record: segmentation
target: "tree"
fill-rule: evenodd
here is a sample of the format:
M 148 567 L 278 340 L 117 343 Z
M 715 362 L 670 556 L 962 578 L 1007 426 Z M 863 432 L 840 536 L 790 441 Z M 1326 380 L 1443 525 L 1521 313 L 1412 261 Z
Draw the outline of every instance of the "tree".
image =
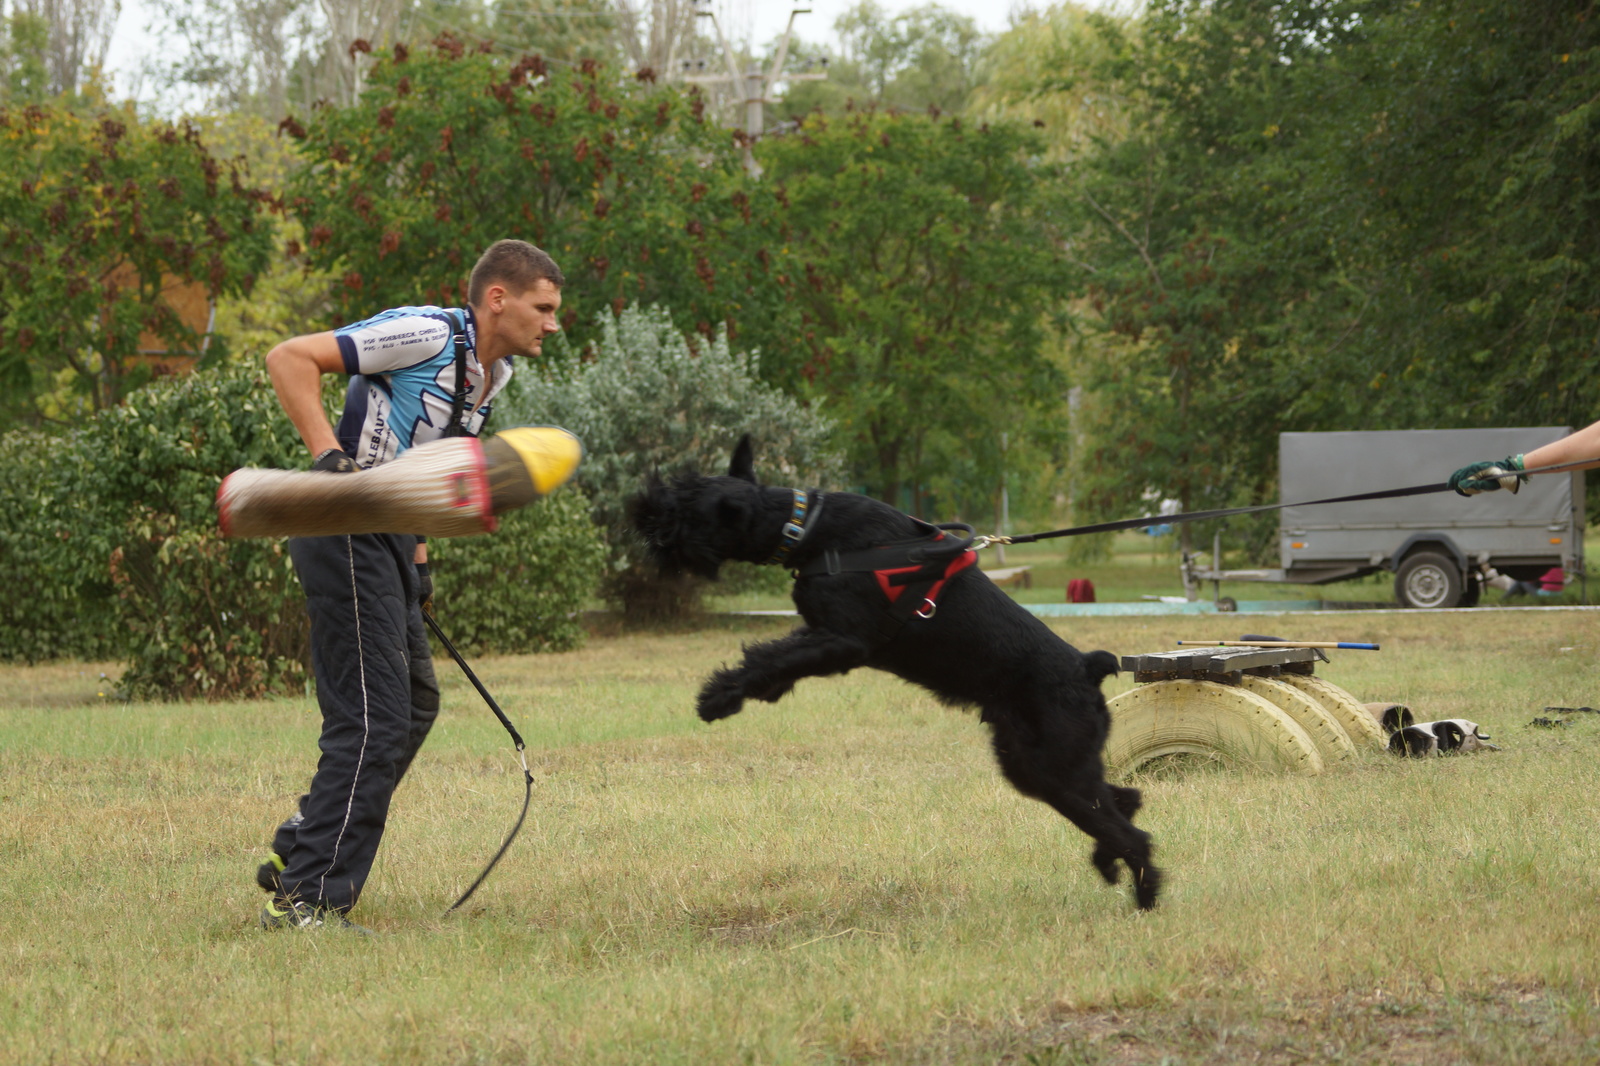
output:
M 120 12 L 120 0 L 17 0 L 17 14 L 27 16 L 46 28 L 41 59 L 47 77 L 45 96 L 73 95 L 88 84 L 90 73 L 103 65 L 113 30 Z
M 4 420 L 55 421 L 80 410 L 112 407 L 154 371 L 140 351 L 151 346 L 199 356 L 204 338 L 175 312 L 165 293 L 176 285 L 194 284 L 207 299 L 248 291 L 270 254 L 273 226 L 266 212 L 271 196 L 245 183 L 248 176 L 237 163 L 221 163 L 207 150 L 194 126 L 141 121 L 131 109 L 79 113 L 61 107 L 0 108 L 0 132 L 9 147 L 0 157 L 0 255 L 15 265 L 0 276 L 0 376 L 8 386 Z
M 1101 139 L 1074 170 L 1084 226 L 1072 249 L 1089 268 L 1090 340 L 1080 351 L 1088 420 L 1096 442 L 1086 486 L 1097 511 L 1122 512 L 1150 488 L 1191 508 L 1271 498 L 1279 431 L 1589 421 L 1600 401 L 1589 367 L 1597 343 L 1589 250 L 1598 219 L 1585 176 L 1595 163 L 1595 21 L 1556 4 L 1436 4 L 1169 0 L 1152 6 L 1136 30 L 1102 18 L 1093 24 L 1106 41 L 1088 75 L 1127 101 L 1127 133 Z
M 862 0 L 835 21 L 835 31 L 842 45 L 838 57 L 829 63 L 827 80 L 796 83 L 787 93 L 779 112 L 792 119 L 818 109 L 830 114 L 841 114 L 846 105 L 961 112 L 977 83 L 977 67 L 987 41 L 972 19 L 931 3 L 891 16 L 872 0 Z M 795 62 L 816 58 L 816 48 L 796 41 L 790 45 Z
M 988 121 L 1007 120 L 1027 122 L 1040 129 L 1052 159 L 1062 162 L 1076 159 L 1097 144 L 1113 144 L 1127 135 L 1128 101 L 1122 96 L 1122 87 L 1107 76 L 1112 39 L 1121 39 L 1129 30 L 1130 19 L 1098 13 L 1074 3 L 1061 3 L 1040 11 L 1028 11 L 1015 18 L 1010 29 L 993 40 L 984 51 L 968 106 L 970 116 Z M 1113 35 L 1103 31 L 1113 26 L 1119 31 Z
M 923 511 L 926 486 L 942 477 L 952 504 L 983 514 L 1001 474 L 1002 432 L 1021 445 L 1024 426 L 1046 452 L 1053 447 L 1051 423 L 1066 386 L 1044 351 L 1045 323 L 1070 272 L 1057 247 L 1059 219 L 1052 200 L 1054 172 L 1035 163 L 1041 145 L 1030 129 L 1010 124 L 970 125 L 959 118 L 862 110 L 836 119 L 813 113 L 791 134 L 760 142 L 757 155 L 765 171 L 761 236 L 786 299 L 781 314 L 748 333 L 762 347 L 779 382 L 825 400 L 843 435 L 854 479 L 878 497 Z
M 307 229 L 309 263 L 342 276 L 338 311 L 347 321 L 384 306 L 426 299 L 448 305 L 464 300 L 467 275 L 480 252 L 497 238 L 520 236 L 550 251 L 569 279 L 562 319 L 581 349 L 597 310 L 640 302 L 673 305 L 683 324 L 709 335 L 712 322 L 734 320 L 736 330 L 778 297 L 759 268 L 744 269 L 742 232 L 752 202 L 730 135 L 707 121 L 698 92 L 649 91 L 644 80 L 617 77 L 595 61 L 562 70 L 530 56 L 513 65 L 445 36 L 419 52 L 399 48 L 374 66 L 370 86 L 358 106 L 318 111 L 308 131 L 291 122 L 285 127 L 302 140 L 305 165 L 290 184 L 291 205 Z
M 14 10 L 8 15 L 0 14 L 0 76 L 0 103 L 41 102 L 50 95 L 49 73 L 45 61 L 48 52 L 49 26 L 45 19 L 24 10 Z
M 182 40 L 182 47 L 165 50 L 175 58 L 157 67 L 155 74 L 169 89 L 181 85 L 199 92 L 204 108 L 215 111 L 240 111 L 278 120 L 286 113 L 292 96 L 306 103 L 327 95 L 308 86 L 315 60 L 310 49 L 312 10 L 308 0 L 154 0 L 153 7 L 168 31 Z

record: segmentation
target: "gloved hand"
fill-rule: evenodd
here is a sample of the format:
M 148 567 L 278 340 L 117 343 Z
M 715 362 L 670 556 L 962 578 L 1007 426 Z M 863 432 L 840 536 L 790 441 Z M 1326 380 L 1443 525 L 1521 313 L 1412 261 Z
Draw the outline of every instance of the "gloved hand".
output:
M 433 611 L 433 586 L 429 566 L 426 562 L 415 564 L 418 580 L 419 603 L 422 610 L 431 615 Z
M 1523 454 L 1517 454 L 1498 461 L 1484 461 L 1471 464 L 1454 472 L 1447 481 L 1448 486 L 1461 496 L 1468 496 L 1483 492 L 1504 488 L 1515 494 L 1522 483 L 1527 482 L 1528 478 L 1519 472 L 1525 469 Z
M 316 456 L 311 469 L 315 471 L 343 473 L 358 471 L 355 459 L 339 448 L 330 448 Z

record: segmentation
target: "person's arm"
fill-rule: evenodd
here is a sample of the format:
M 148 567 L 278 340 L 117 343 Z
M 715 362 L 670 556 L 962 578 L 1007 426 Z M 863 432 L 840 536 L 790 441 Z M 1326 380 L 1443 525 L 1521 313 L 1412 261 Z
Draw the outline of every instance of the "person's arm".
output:
M 1524 468 L 1531 468 L 1589 460 L 1594 460 L 1582 468 L 1600 467 L 1600 422 L 1596 422 L 1565 437 L 1524 454 Z
M 320 377 L 326 373 L 345 373 L 345 368 L 335 334 L 331 331 L 295 337 L 274 347 L 266 356 L 266 366 L 281 406 L 296 428 L 314 459 L 330 449 L 339 449 L 340 445 L 322 404 Z
M 1556 441 L 1520 455 L 1512 455 L 1503 460 L 1475 462 L 1454 472 L 1447 481 L 1449 487 L 1464 497 L 1505 487 L 1515 492 L 1519 484 L 1529 479 L 1520 472 L 1527 469 L 1571 463 L 1581 464 L 1574 469 L 1600 468 L 1600 421 Z

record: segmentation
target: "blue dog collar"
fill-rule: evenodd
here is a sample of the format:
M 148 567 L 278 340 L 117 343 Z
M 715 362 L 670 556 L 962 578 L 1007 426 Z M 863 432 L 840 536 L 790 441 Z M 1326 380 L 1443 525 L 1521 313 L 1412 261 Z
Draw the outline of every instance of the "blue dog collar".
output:
M 821 508 L 822 496 L 821 491 L 793 489 L 793 500 L 790 517 L 782 528 L 780 544 L 771 556 L 765 561 L 765 565 L 783 565 L 805 537 L 809 529 L 808 519 L 814 519 Z

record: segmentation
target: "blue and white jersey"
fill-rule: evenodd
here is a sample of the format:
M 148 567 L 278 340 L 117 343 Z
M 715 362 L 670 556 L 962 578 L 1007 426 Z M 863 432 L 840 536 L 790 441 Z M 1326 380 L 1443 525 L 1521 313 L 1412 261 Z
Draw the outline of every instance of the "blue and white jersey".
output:
M 459 322 L 467 337 L 466 399 L 461 424 L 476 436 L 490 413 L 492 399 L 511 378 L 510 360 L 502 360 L 495 366 L 493 380 L 484 393 L 484 370 L 476 351 L 476 323 L 470 308 L 456 309 L 423 306 L 392 308 L 369 319 L 334 330 L 346 373 L 351 375 L 337 434 L 341 446 L 364 469 L 394 458 L 412 446 L 441 438 L 450 417 L 456 382 L 453 336 Z

